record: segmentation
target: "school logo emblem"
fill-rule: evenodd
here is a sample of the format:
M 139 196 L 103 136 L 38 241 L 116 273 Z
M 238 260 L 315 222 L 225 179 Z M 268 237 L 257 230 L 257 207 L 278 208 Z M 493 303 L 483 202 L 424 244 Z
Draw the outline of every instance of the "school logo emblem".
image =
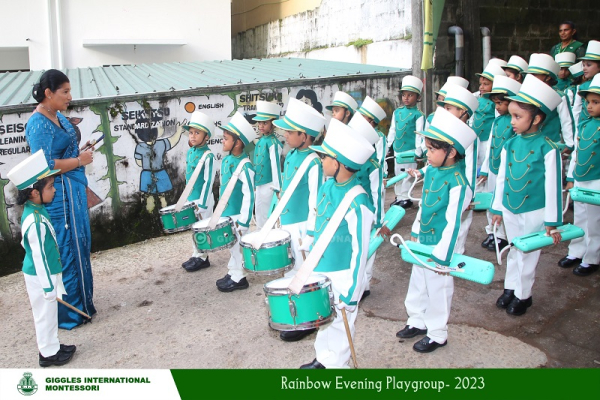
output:
M 17 386 L 18 392 L 25 396 L 30 396 L 36 393 L 38 389 L 38 386 L 35 381 L 32 377 L 32 373 L 28 372 L 25 372 L 22 378 Z

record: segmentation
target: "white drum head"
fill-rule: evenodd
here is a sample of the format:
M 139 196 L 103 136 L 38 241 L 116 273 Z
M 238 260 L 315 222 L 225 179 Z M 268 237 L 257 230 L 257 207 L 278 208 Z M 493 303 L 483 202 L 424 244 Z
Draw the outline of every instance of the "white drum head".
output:
M 204 219 L 197 222 L 192 225 L 192 229 L 198 229 L 207 228 L 210 220 L 210 218 L 206 218 L 208 219 Z M 218 222 L 217 226 L 228 222 L 230 218 L 228 217 L 221 217 Z
M 269 243 L 278 242 L 286 239 L 286 238 L 290 239 L 290 234 L 286 231 L 279 229 L 272 229 L 268 234 L 266 238 L 263 243 Z M 259 235 L 260 231 L 255 231 L 244 235 L 241 240 L 244 243 L 252 243 L 256 238 Z
M 288 287 L 292 281 L 293 277 L 284 277 L 266 283 L 264 288 L 275 289 L 284 289 Z M 319 274 L 311 274 L 305 283 L 305 285 L 315 284 L 320 283 L 324 283 L 329 279 L 325 275 Z

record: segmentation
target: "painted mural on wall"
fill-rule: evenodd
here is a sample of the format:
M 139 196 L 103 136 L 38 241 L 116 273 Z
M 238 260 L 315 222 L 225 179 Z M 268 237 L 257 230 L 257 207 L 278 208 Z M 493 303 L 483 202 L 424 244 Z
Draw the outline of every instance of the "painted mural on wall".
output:
M 187 133 L 181 126 L 187 124 L 193 111 L 199 110 L 212 117 L 217 127 L 224 126 L 235 112 L 241 111 L 251 123 L 256 113 L 256 100 L 274 101 L 283 107 L 282 114 L 290 97 L 298 98 L 323 113 L 329 121 L 331 114 L 324 108 L 331 102 L 336 91 L 343 90 L 351 94 L 360 103 L 368 91 L 363 81 L 352 82 L 352 88 L 333 85 L 268 89 L 158 100 L 144 100 L 121 103 L 95 103 L 89 106 L 72 109 L 65 113 L 78 132 L 81 143 L 104 135 L 104 140 L 97 145 L 95 161 L 85 168 L 89 183 L 89 192 L 94 199 L 90 204 L 90 217 L 103 216 L 105 221 L 123 217 L 134 204 L 158 219 L 158 209 L 175 203 L 185 184 L 185 165 L 186 153 L 189 148 Z M 30 153 L 25 137 L 25 125 L 32 112 L 26 113 L 0 115 L 0 234 L 2 240 L 11 240 L 18 244 L 21 209 L 14 206 L 17 192 L 13 185 L 9 185 L 5 174 Z M 217 171 L 224 155 L 222 151 L 222 131 L 218 129 L 208 143 L 215 156 Z M 390 116 L 398 95 L 383 90 L 380 101 Z M 278 138 L 285 144 L 284 133 L 277 131 Z

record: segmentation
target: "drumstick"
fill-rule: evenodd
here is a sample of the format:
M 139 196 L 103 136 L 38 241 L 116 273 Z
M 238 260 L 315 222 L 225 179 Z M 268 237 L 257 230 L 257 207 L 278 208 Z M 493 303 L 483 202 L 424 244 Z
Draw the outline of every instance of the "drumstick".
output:
M 349 326 L 345 309 L 341 310 L 348 339 L 351 351 L 351 353 L 355 369 L 359 369 L 358 368 L 355 351 L 352 340 Z
M 304 250 L 301 250 L 302 256 L 304 261 L 305 259 L 306 261 L 306 257 L 305 252 Z M 300 238 L 298 238 L 299 245 L 302 246 L 302 239 Z
M 67 307 L 85 317 L 89 319 L 89 320 L 93 319 L 91 317 L 82 311 L 78 309 L 70 304 L 62 300 L 61 298 L 57 297 L 57 301 Z

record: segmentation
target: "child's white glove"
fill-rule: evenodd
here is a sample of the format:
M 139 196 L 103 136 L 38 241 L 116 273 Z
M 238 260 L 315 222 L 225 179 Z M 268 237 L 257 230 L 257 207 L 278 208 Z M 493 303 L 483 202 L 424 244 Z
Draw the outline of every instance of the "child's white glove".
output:
M 57 295 L 57 294 L 56 290 L 51 290 L 53 291 L 43 293 L 44 295 L 45 300 L 48 301 L 53 302 L 51 301 L 56 301 Z
M 309 235 L 305 235 L 301 240 L 301 244 L 298 249 L 301 251 L 309 252 L 312 244 L 313 244 L 314 240 L 314 237 Z

